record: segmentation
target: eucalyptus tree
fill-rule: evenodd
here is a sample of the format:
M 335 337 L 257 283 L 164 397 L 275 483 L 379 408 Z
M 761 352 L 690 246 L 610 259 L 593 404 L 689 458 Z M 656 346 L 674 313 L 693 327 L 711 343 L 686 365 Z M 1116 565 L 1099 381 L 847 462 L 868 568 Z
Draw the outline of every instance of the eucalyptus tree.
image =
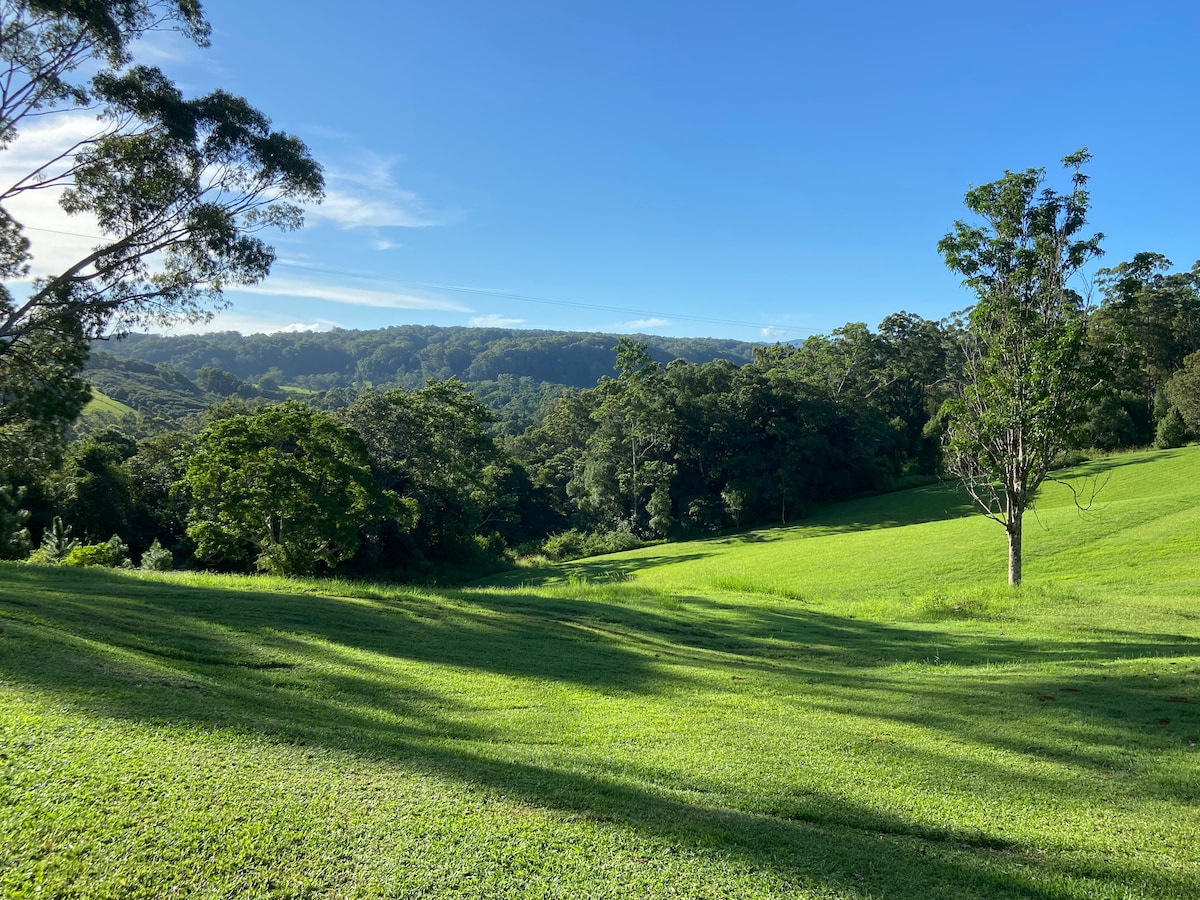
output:
M 663 368 L 651 357 L 647 344 L 622 337 L 615 346 L 617 379 L 605 378 L 594 388 L 599 401 L 591 415 L 598 425 L 588 439 L 581 465 L 568 489 L 582 505 L 609 512 L 609 526 L 625 523 L 635 534 L 642 530 L 642 511 L 649 502 L 655 509 L 648 511 L 655 531 L 663 534 L 669 526 L 669 484 L 676 467 L 668 459 L 675 416 L 665 390 Z
M 942 408 L 947 424 L 944 463 L 962 482 L 983 513 L 1004 526 L 1008 539 L 1008 583 L 1019 584 L 1022 576 L 1022 518 L 1057 457 L 1076 440 L 1090 402 L 1098 392 L 1099 380 L 1086 347 L 1087 316 L 1084 300 L 1067 283 L 1087 262 L 1101 254 L 1101 234 L 1084 235 L 1089 204 L 1088 176 L 1081 170 L 1091 157 L 1084 149 L 1063 158 L 1064 166 L 1072 172 L 1070 188 L 1062 193 L 1046 185 L 1046 171 L 1041 168 L 1006 173 L 1000 180 L 968 190 L 965 206 L 983 221 L 977 225 L 959 220 L 937 245 L 948 267 L 961 275 L 977 296 L 964 337 L 964 366 L 960 393 Z
M 174 31 L 204 47 L 210 29 L 196 0 L 0 0 L 0 150 L 6 173 L 0 189 L 0 438 L 26 443 L 37 425 L 50 432 L 75 416 L 89 395 L 79 376 L 89 339 L 151 321 L 202 318 L 221 303 L 224 285 L 257 281 L 268 273 L 275 253 L 259 234 L 265 228 L 292 229 L 302 224 L 301 203 L 320 199 L 323 187 L 322 171 L 300 139 L 271 129 L 268 118 L 244 100 L 220 90 L 188 99 L 159 68 L 135 64 L 135 43 L 149 32 Z M 78 231 L 95 235 L 95 243 L 68 262 L 52 264 L 36 257 L 25 229 L 12 210 L 38 194 L 54 196 L 63 211 L 79 218 Z M 31 161 L 11 152 L 34 122 L 42 129 L 57 117 L 75 137 Z

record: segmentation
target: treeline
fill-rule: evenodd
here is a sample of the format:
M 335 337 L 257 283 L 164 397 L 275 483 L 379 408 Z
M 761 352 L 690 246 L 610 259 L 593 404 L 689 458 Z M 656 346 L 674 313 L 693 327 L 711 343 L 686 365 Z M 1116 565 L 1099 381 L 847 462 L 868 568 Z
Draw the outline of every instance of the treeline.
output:
M 508 564 L 516 553 L 562 558 L 800 518 L 822 504 L 931 479 L 941 472 L 942 404 L 958 392 L 963 369 L 961 320 L 932 321 L 898 312 L 872 330 L 857 322 L 797 345 L 757 346 L 750 361 L 660 359 L 645 342 L 621 337 L 606 352 L 610 371 L 588 388 L 556 386 L 512 374 L 472 385 L 451 377 L 410 389 L 362 385 L 299 391 L 263 376 L 255 383 L 205 360 L 188 378 L 172 363 L 135 362 L 97 355 L 92 376 L 116 397 L 129 374 L 144 376 L 142 390 L 178 395 L 175 418 L 130 417 L 104 425 L 75 423 L 75 438 L 60 451 L 8 462 L 0 509 L 4 554 L 48 562 L 140 559 L 160 568 L 167 553 L 178 563 L 237 571 L 326 572 L 407 579 L 463 577 Z M 1101 450 L 1180 443 L 1200 428 L 1200 269 L 1175 273 L 1160 255 L 1144 254 L 1100 273 L 1101 305 L 1086 314 L 1091 356 L 1107 382 L 1074 443 Z M 480 394 L 506 380 L 508 397 L 521 396 L 528 426 L 504 431 Z M 140 399 L 128 389 L 118 398 L 135 407 Z

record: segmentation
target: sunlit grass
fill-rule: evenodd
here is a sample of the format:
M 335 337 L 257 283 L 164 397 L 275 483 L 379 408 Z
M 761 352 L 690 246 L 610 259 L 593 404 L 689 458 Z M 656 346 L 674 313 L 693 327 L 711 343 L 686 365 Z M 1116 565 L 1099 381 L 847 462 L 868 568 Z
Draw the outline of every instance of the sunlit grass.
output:
M 83 411 L 84 416 L 94 413 L 105 413 L 118 417 L 130 414 L 137 414 L 133 408 L 107 395 L 93 387 L 91 398 L 86 405 Z
M 1200 897 L 1200 655 L 1196 581 L 1200 558 L 1200 451 L 1100 460 L 1089 471 L 1110 476 L 1091 512 L 1079 514 L 1063 487 L 1050 485 L 1028 527 L 1026 586 L 1006 588 L 1002 529 L 965 511 L 953 490 L 936 487 L 845 504 L 801 525 L 527 570 L 459 591 L 315 580 L 0 568 L 0 895 L 7 897 L 905 897 Z

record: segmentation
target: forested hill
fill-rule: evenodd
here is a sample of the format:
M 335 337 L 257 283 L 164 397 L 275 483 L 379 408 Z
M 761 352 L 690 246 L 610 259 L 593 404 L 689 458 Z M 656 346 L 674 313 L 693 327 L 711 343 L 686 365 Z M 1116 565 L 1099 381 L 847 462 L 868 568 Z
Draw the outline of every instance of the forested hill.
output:
M 616 334 L 405 325 L 370 331 L 338 330 L 322 333 L 285 333 L 242 335 L 236 332 L 173 336 L 134 334 L 120 340 L 102 342 L 97 346 L 117 356 L 157 364 L 168 364 L 192 378 L 203 368 L 215 368 L 256 384 L 264 378 L 317 390 L 354 385 L 417 387 L 429 380 L 455 377 L 469 383 L 495 381 L 503 375 L 577 388 L 593 387 L 601 376 L 614 374 Z M 739 364 L 752 360 L 753 343 L 707 338 L 669 338 L 636 334 L 633 339 L 646 343 L 654 360 L 665 363 L 678 358 L 697 364 L 723 358 Z

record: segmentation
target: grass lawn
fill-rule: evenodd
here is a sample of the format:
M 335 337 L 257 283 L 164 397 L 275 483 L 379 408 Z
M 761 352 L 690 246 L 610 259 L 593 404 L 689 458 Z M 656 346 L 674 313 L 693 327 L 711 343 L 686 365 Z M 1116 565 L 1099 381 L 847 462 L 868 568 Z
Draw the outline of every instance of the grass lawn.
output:
M 1200 896 L 1200 448 L 1099 460 L 1072 474 L 1106 481 L 1090 513 L 1077 512 L 1065 487 L 1050 484 L 1026 527 L 1026 587 L 1006 589 L 1003 529 L 966 511 L 954 490 L 929 487 L 840 505 L 799 526 L 654 548 L 509 575 L 467 589 L 435 591 L 336 582 L 0 567 L 0 895 L 5 898 L 316 897 L 1108 898 Z

